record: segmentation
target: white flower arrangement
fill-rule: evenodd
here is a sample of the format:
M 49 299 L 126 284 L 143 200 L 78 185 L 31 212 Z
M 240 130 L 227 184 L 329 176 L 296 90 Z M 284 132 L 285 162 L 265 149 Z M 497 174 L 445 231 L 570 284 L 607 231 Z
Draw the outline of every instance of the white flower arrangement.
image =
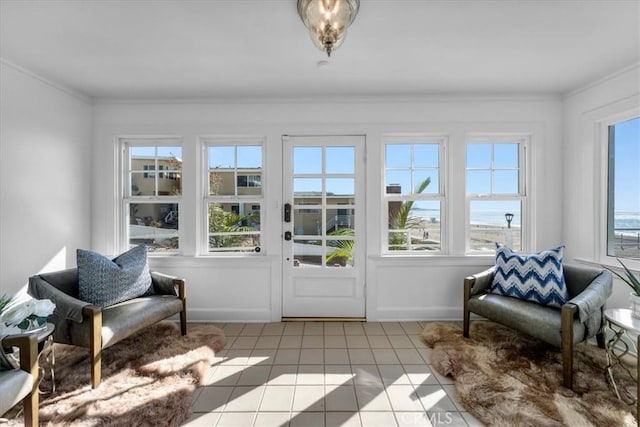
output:
M 13 302 L 11 297 L 4 295 L 0 298 L 0 336 L 24 333 L 34 329 L 39 329 L 45 325 L 49 316 L 54 313 L 55 305 L 51 300 L 47 299 L 40 300 L 32 299 L 22 302 Z

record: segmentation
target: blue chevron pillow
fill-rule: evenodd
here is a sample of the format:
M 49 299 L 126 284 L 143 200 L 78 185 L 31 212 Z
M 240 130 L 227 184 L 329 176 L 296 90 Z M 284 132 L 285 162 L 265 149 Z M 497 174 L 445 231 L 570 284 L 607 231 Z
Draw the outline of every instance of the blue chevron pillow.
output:
M 569 298 L 564 278 L 562 263 L 564 246 L 559 247 L 532 254 L 519 254 L 507 247 L 496 243 L 496 262 L 493 279 L 490 291 L 492 293 L 515 297 L 548 306 L 560 308 Z

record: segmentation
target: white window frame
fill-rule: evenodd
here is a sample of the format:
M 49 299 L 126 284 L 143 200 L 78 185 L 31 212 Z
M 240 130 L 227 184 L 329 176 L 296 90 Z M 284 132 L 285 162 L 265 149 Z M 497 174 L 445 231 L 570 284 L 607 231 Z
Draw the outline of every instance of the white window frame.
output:
M 600 214 L 599 225 L 597 234 L 597 258 L 601 263 L 619 268 L 620 266 L 615 256 L 608 255 L 609 229 L 610 225 L 608 219 L 609 215 L 613 213 L 614 206 L 609 206 L 609 127 L 635 118 L 640 117 L 640 108 L 633 108 L 607 117 L 597 122 L 595 127 L 599 128 L 599 151 L 601 175 L 600 176 Z M 623 258 L 624 264 L 629 268 L 636 271 L 640 270 L 640 260 L 628 258 Z
M 131 194 L 130 153 L 130 147 L 180 147 L 184 156 L 184 145 L 182 137 L 174 136 L 122 136 L 117 138 L 121 152 L 121 161 L 120 176 L 122 185 L 120 190 L 121 198 L 119 221 L 119 244 L 120 252 L 130 249 L 129 222 L 129 206 L 133 203 L 148 204 L 157 203 L 178 205 L 178 214 L 184 216 L 183 208 L 184 178 L 181 182 L 181 195 L 158 195 L 158 182 L 160 178 L 158 168 L 152 170 L 139 170 L 145 174 L 154 175 L 145 177 L 154 179 L 156 195 L 150 195 L 140 196 Z M 178 227 L 178 246 L 177 250 L 157 251 L 148 251 L 149 256 L 183 255 L 184 227 Z M 157 166 L 157 158 L 154 158 L 154 167 Z M 184 159 L 183 164 L 182 174 L 184 169 Z
M 521 251 L 530 250 L 530 231 L 531 227 L 529 211 L 530 199 L 528 192 L 528 183 L 530 178 L 527 172 L 529 164 L 528 153 L 531 139 L 531 135 L 513 134 L 468 134 L 465 140 L 464 147 L 464 184 L 465 206 L 465 254 L 472 255 L 487 255 L 493 253 L 486 250 L 474 250 L 470 248 L 471 227 L 470 216 L 470 206 L 472 201 L 519 201 L 521 205 Z M 467 148 L 469 144 L 486 144 L 490 145 L 505 144 L 518 144 L 518 194 L 467 194 L 467 187 L 467 165 Z M 490 170 L 492 174 L 492 188 L 493 186 L 493 172 L 497 170 L 513 170 L 511 169 L 494 168 L 492 164 L 490 169 L 483 168 L 480 170 Z
M 381 157 L 382 179 L 382 198 L 381 251 L 383 255 L 394 256 L 427 256 L 442 255 L 448 253 L 449 247 L 447 228 L 447 201 L 446 192 L 447 168 L 446 149 L 448 141 L 448 135 L 438 134 L 421 133 L 417 134 L 384 135 L 382 139 L 382 153 Z M 438 145 L 438 185 L 438 193 L 406 194 L 387 194 L 386 190 L 387 184 L 386 149 L 387 145 L 419 145 L 422 144 Z M 395 201 L 404 202 L 413 200 L 418 201 L 440 201 L 440 230 L 441 242 L 439 251 L 421 250 L 389 250 L 389 202 Z M 414 171 L 413 163 L 408 170 Z
M 199 138 L 202 148 L 202 187 L 203 191 L 201 212 L 203 220 L 200 253 L 206 256 L 214 257 L 235 256 L 266 256 L 266 251 L 264 227 L 266 223 L 266 200 L 267 178 L 265 174 L 266 156 L 266 138 L 253 136 L 203 136 Z M 244 188 L 261 188 L 261 195 L 209 195 L 209 147 L 216 146 L 241 146 L 261 146 L 261 187 L 241 187 Z M 260 237 L 259 251 L 240 250 L 233 248 L 226 250 L 210 251 L 209 244 L 209 203 L 253 204 L 260 205 L 260 229 L 258 233 Z M 240 168 L 234 167 L 234 185 L 236 193 L 238 188 L 237 179 L 239 173 L 247 174 L 253 171 Z

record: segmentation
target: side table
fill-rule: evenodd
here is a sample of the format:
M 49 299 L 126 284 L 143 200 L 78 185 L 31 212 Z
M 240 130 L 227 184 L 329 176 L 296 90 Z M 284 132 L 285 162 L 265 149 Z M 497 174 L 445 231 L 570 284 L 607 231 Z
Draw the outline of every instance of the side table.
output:
M 631 316 L 631 309 L 626 309 L 616 308 L 614 309 L 607 309 L 604 313 L 606 326 L 615 334 L 605 344 L 607 363 L 606 372 L 618 399 L 623 400 L 618 389 L 613 373 L 613 368 L 618 364 L 631 378 L 635 379 L 638 386 L 638 393 L 635 400 L 627 403 L 632 404 L 635 402 L 640 410 L 640 399 L 637 398 L 640 394 L 640 381 L 634 378 L 629 368 L 620 361 L 630 350 L 628 342 L 630 342 L 636 352 L 640 346 L 640 336 L 638 338 L 638 347 L 635 341 L 627 334 L 630 332 L 640 334 L 640 320 Z M 636 361 L 636 366 L 640 368 L 640 364 Z M 640 369 L 636 370 L 640 373 Z

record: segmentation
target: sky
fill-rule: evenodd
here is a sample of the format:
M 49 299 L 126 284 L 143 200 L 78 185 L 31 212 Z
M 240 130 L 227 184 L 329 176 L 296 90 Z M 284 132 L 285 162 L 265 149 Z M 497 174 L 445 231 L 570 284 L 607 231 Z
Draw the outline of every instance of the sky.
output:
M 615 127 L 615 212 L 631 212 L 640 213 L 640 117 L 614 125 Z

